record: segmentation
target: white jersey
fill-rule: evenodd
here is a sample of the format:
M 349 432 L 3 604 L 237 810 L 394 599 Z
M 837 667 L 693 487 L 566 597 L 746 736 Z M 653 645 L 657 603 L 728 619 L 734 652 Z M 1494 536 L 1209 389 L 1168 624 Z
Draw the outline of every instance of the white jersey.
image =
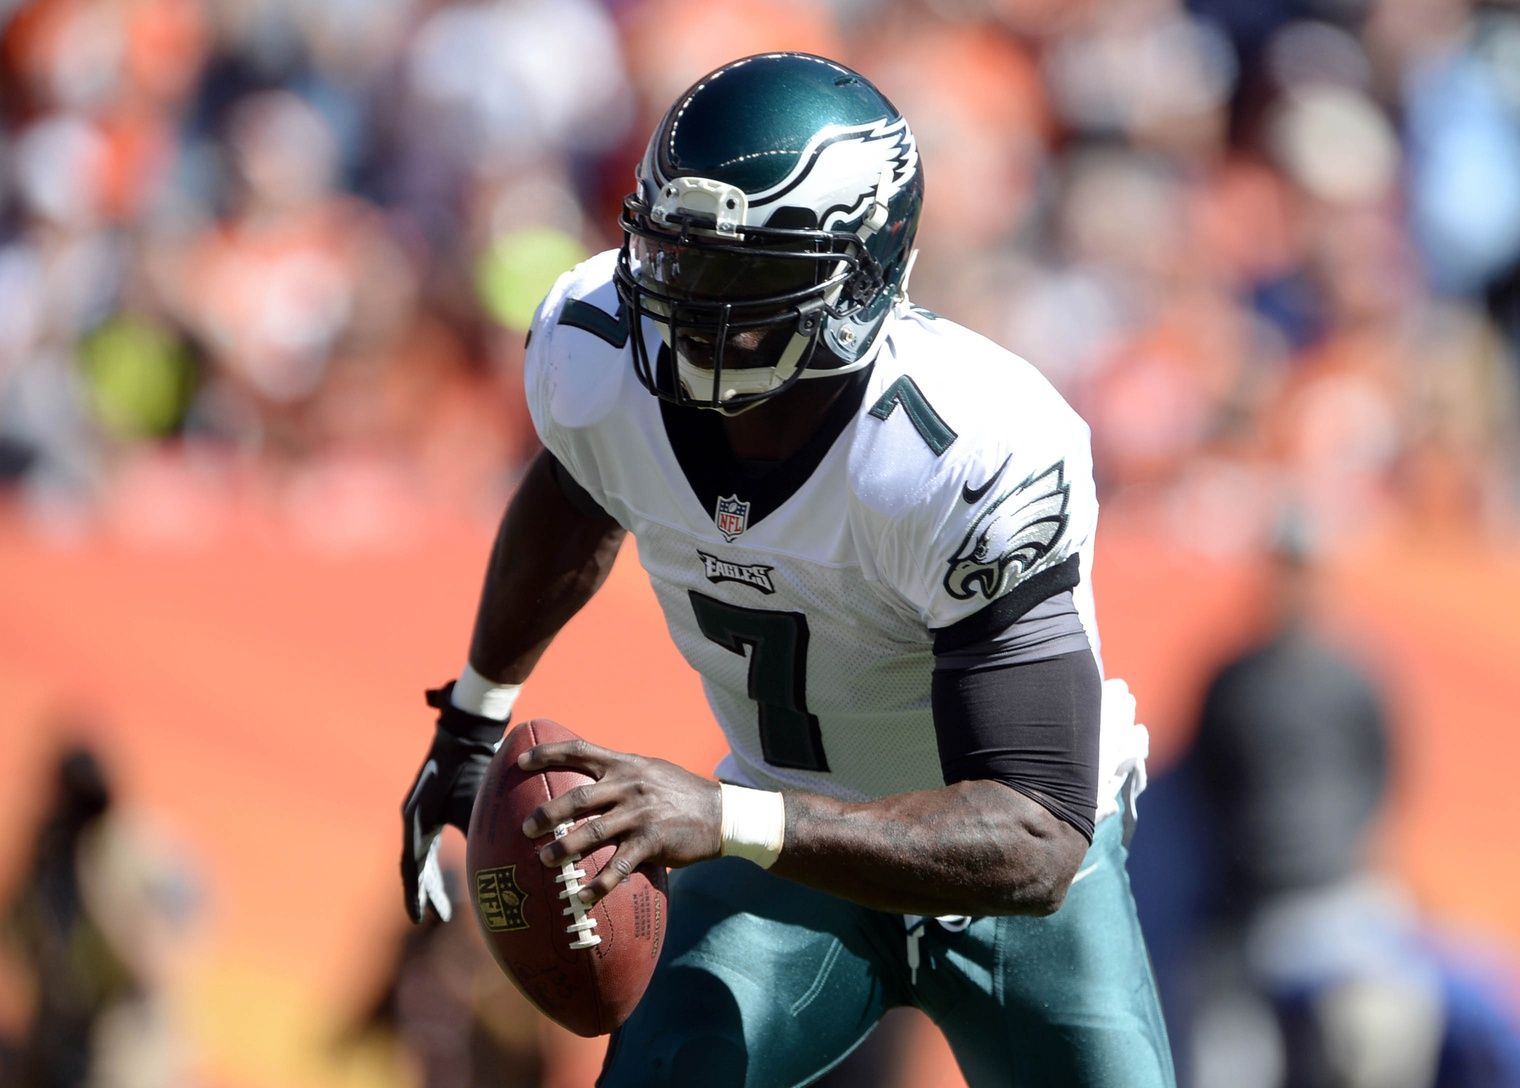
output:
M 697 672 L 731 750 L 717 769 L 723 779 L 766 789 L 799 788 L 853 801 L 944 785 L 929 701 L 936 640 L 988 607 L 1016 605 L 1020 587 L 1043 572 L 1065 575 L 1094 655 L 1099 647 L 1090 578 L 1097 510 L 1087 426 L 1033 366 L 987 340 L 929 312 L 900 306 L 860 396 L 841 398 L 816 442 L 788 462 L 786 470 L 752 478 L 735 469 L 725 447 L 715 456 L 716 413 L 670 408 L 645 390 L 634 374 L 611 275 L 616 254 L 608 251 L 561 277 L 535 319 L 526 362 L 527 400 L 541 440 L 591 496 L 637 539 L 638 551 L 678 649 Z M 1143 745 L 1143 730 L 1105 706 L 1097 817 L 1115 812 L 1114 795 Z

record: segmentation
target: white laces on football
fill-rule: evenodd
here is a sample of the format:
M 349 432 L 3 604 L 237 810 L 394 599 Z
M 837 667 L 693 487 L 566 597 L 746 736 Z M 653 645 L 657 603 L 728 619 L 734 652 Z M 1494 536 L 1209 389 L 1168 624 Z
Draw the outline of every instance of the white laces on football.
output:
M 569 902 L 561 914 L 574 917 L 566 927 L 566 932 L 575 938 L 569 947 L 573 949 L 591 948 L 601 943 L 601 938 L 593 932 L 597 926 L 597 919 L 588 913 L 590 907 L 580 899 L 579 894 L 586 871 L 578 867 L 579 855 L 572 855 L 562 864 L 560 874 L 554 877 L 555 882 L 565 885 L 558 898 Z M 554 828 L 554 837 L 559 840 L 575 825 L 567 821 Z

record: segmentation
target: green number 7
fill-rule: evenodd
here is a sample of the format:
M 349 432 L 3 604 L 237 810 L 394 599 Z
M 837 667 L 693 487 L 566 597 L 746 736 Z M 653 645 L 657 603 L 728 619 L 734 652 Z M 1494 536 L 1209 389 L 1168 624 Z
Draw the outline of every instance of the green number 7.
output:
M 746 608 L 730 604 L 691 590 L 691 605 L 703 635 L 732 653 L 749 657 L 747 692 L 759 706 L 759 733 L 765 762 L 778 767 L 828 772 L 829 768 L 824 751 L 818 719 L 806 710 L 805 677 L 809 629 L 803 613 Z

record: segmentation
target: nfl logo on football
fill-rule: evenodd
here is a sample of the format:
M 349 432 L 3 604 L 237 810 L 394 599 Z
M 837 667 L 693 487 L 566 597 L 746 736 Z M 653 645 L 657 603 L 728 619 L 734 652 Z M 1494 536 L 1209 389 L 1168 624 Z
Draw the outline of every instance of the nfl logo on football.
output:
M 750 503 L 738 499 L 737 495 L 721 497 L 717 500 L 715 515 L 716 526 L 729 543 L 744 532 L 747 526 Z

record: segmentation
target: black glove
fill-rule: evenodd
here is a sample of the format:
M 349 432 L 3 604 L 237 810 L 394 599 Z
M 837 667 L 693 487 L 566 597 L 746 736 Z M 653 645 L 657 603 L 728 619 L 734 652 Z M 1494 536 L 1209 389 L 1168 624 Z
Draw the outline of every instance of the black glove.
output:
M 438 861 L 439 837 L 445 824 L 452 824 L 466 834 L 475 799 L 488 766 L 504 734 L 506 723 L 460 710 L 451 703 L 452 684 L 426 692 L 427 703 L 439 711 L 435 737 L 403 805 L 403 846 L 401 869 L 407 910 L 412 922 L 421 922 L 429 905 L 444 922 L 452 916 Z

